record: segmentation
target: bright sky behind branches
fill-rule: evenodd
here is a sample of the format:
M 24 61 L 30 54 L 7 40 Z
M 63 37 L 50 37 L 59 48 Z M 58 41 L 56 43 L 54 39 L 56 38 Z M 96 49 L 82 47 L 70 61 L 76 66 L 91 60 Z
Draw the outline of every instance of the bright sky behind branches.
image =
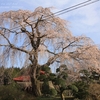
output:
M 77 36 L 83 34 L 91 38 L 96 44 L 100 44 L 100 1 L 98 2 L 97 2 L 93 4 L 89 5 L 85 7 L 80 8 L 76 10 L 69 12 L 59 16 L 60 17 L 64 19 L 69 21 L 70 23 L 69 22 L 69 27 L 73 34 Z M 55 12 L 77 4 L 88 0 L 0 0 L 0 12 L 2 12 L 12 10 L 17 10 L 21 9 L 34 11 L 34 9 L 40 6 L 45 7 L 54 7 L 54 10 Z M 94 1 L 96 0 L 92 0 Z

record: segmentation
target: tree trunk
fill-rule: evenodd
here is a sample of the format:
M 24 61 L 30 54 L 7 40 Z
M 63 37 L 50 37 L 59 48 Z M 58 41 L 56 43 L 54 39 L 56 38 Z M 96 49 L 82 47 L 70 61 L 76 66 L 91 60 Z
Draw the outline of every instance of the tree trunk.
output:
M 62 92 L 60 95 L 61 96 L 61 100 L 65 100 L 65 98 Z
M 33 95 L 37 97 L 37 96 L 41 96 L 41 94 L 40 83 L 36 78 L 35 80 L 32 76 L 31 78 L 32 86 L 32 91 Z
M 38 63 L 37 58 L 38 60 L 38 55 L 36 51 L 34 55 L 33 54 L 34 58 L 35 59 L 31 59 L 32 64 L 31 67 L 30 74 L 32 86 L 32 91 L 33 95 L 37 97 L 37 96 L 41 96 L 41 92 L 40 83 L 37 79 L 37 75 Z

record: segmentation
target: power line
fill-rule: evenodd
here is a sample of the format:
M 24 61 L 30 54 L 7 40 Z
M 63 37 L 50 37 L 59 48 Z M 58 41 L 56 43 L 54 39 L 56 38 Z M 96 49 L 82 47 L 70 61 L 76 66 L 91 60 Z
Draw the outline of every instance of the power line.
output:
M 75 5 L 61 10 L 54 13 L 50 15 L 45 16 L 43 17 L 49 17 L 47 16 L 55 15 L 56 14 L 64 11 L 75 7 L 89 2 L 92 0 L 88 0 L 86 1 Z M 30 15 L 30 17 L 31 17 L 31 16 Z
M 49 16 L 54 15 L 56 14 L 64 11 L 75 7 L 86 3 L 91 1 L 92 0 L 87 0 L 87 1 L 80 3 L 70 7 L 64 9 L 56 12 L 50 15 Z M 48 16 L 44 16 L 44 17 L 48 17 Z
M 91 1 L 92 0 L 87 0 L 87 1 L 80 3 L 70 7 L 64 9 L 51 14 L 52 15 L 43 16 L 42 18 L 46 19 L 45 20 L 51 17 L 56 14 L 58 14 L 66 10 L 68 10 L 72 8 L 86 3 Z M 17 27 L 10 29 L 13 30 L 19 28 L 21 26 L 17 26 Z M 35 20 L 30 23 L 33 23 L 37 21 L 38 20 Z M 32 15 L 28 16 L 28 17 L 32 17 L 30 16 Z M 23 24 L 26 25 L 28 24 Z
M 42 20 L 45 20 L 53 16 L 53 15 L 58 16 L 69 12 L 77 9 L 80 8 L 84 7 L 97 2 L 100 1 L 100 0 L 94 0 L 96 1 L 88 0 L 87 1 L 80 3 L 70 7 L 64 9 L 51 14 L 51 15 L 44 16 L 41 18 L 45 18 Z M 21 27 L 19 26 L 16 27 L 9 30 L 12 30 L 19 29 Z M 36 22 L 38 20 L 33 20 L 35 21 L 31 21 L 30 24 Z M 24 24 L 22 24 L 28 26 L 30 25 Z M 30 15 L 29 17 L 31 17 Z
M 55 14 L 55 16 L 58 16 L 69 12 L 75 10 L 86 6 L 97 2 L 100 1 L 100 0 L 97 0 L 87 3 L 87 1 L 79 4 L 76 5 L 78 6 L 72 6 L 63 10 L 59 11 L 55 13 L 52 13 L 54 14 L 47 16 L 49 17 L 45 19 L 47 19 L 51 17 L 52 17 L 52 15 Z M 87 0 L 90 1 L 92 0 Z M 70 8 L 72 9 L 69 9 Z M 61 13 L 58 13 L 59 12 Z M 57 13 L 59 14 L 56 14 Z
M 93 1 L 89 3 L 76 7 L 72 9 L 70 9 L 66 11 L 60 13 L 54 16 L 56 16 L 61 15 L 71 11 L 75 10 L 79 8 L 81 8 L 94 3 L 100 1 L 100 0 L 95 0 L 97 1 Z M 91 1 L 92 0 L 90 0 L 90 1 Z
M 64 11 L 72 8 L 78 6 L 82 4 L 84 4 L 91 1 L 92 0 L 87 0 L 87 1 L 80 3 L 70 7 L 64 9 L 56 12 L 50 15 L 44 16 L 41 18 L 51 17 L 53 15 L 54 15 L 58 13 L 58 14 Z M 38 20 L 33 20 L 35 21 L 31 21 L 34 22 Z M 31 15 L 29 16 L 27 17 L 29 17 L 33 16 Z M 47 19 L 48 19 L 49 18 L 47 18 Z M 15 29 L 16 29 L 16 28 L 15 27 Z M 11 28 L 11 30 L 12 30 L 12 29 Z

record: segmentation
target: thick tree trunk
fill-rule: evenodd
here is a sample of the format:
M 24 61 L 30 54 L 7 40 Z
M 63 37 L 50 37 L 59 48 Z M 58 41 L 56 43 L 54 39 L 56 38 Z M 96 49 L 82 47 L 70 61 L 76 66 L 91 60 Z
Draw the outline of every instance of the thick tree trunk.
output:
M 32 87 L 32 91 L 33 95 L 37 97 L 37 96 L 41 96 L 41 91 L 40 84 L 39 79 L 38 81 L 36 76 L 37 72 L 36 69 L 37 71 L 37 65 L 33 66 L 35 65 L 32 65 L 31 70 L 30 76 L 31 78 Z
M 32 86 L 32 91 L 33 95 L 37 97 L 37 96 L 41 96 L 41 93 L 40 82 L 38 81 L 36 75 L 37 77 L 38 64 L 38 55 L 36 51 L 34 55 L 33 54 L 34 58 L 33 59 L 31 58 L 32 65 L 31 66 L 30 74 Z
M 37 97 L 37 96 L 41 96 L 41 94 L 40 83 L 36 78 L 35 80 L 32 76 L 31 78 L 32 86 L 32 91 L 33 95 Z

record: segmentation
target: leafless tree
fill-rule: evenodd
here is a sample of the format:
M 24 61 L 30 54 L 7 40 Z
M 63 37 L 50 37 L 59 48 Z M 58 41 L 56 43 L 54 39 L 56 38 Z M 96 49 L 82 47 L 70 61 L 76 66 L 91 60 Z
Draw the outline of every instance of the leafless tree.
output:
M 53 64 L 57 64 L 57 63 L 61 64 L 66 63 L 67 67 L 71 68 L 75 71 L 81 68 L 88 68 L 93 67 L 97 68 L 99 64 L 98 58 L 99 54 L 99 51 L 97 47 L 92 41 L 92 40 L 87 37 L 83 36 L 80 36 L 76 37 L 72 35 L 68 28 L 68 22 L 54 15 L 50 10 L 50 8 L 45 8 L 39 7 L 34 10 L 34 12 L 23 10 L 14 11 L 4 12 L 0 14 L 0 60 L 1 64 L 5 66 L 7 64 L 10 62 L 11 65 L 17 64 L 22 62 L 23 66 L 30 64 L 30 68 L 31 68 L 30 74 L 32 85 L 33 95 L 37 96 L 41 95 L 40 85 L 39 84 L 39 80 L 37 80 L 37 69 L 42 67 L 45 66 L 51 66 Z

